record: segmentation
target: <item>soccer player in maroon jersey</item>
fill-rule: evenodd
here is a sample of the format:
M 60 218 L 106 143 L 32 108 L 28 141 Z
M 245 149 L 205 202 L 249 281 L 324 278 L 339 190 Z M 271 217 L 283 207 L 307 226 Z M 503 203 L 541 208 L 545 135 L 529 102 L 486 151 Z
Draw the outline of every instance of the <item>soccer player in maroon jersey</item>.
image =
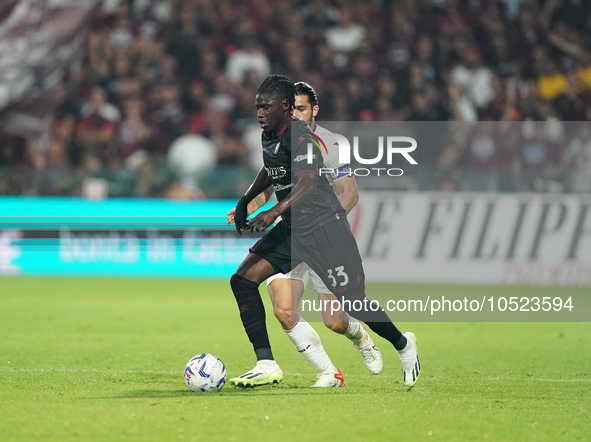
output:
M 360 301 L 366 306 L 364 273 L 358 249 L 346 218 L 346 214 L 326 177 L 318 173 L 324 166 L 322 155 L 313 154 L 306 142 L 311 130 L 306 123 L 291 116 L 296 101 L 294 84 L 286 76 L 272 75 L 265 79 L 258 90 L 255 103 L 260 126 L 263 130 L 262 139 L 264 166 L 237 205 L 234 219 L 237 230 L 266 231 L 280 215 L 283 219 L 269 230 L 252 248 L 231 279 L 231 287 L 238 304 L 243 325 L 256 354 L 257 364 L 251 371 L 230 380 L 230 384 L 247 387 L 278 383 L 283 379 L 283 373 L 274 359 L 267 333 L 264 308 L 258 288 L 260 283 L 277 272 L 287 273 L 300 263 L 305 262 L 315 271 L 325 284 L 347 301 Z M 402 360 L 404 381 L 408 387 L 413 387 L 420 372 L 420 366 L 414 335 L 408 332 L 403 335 L 394 325 L 384 311 L 348 311 L 351 315 L 367 324 L 369 328 L 393 344 Z M 247 221 L 248 205 L 251 200 L 267 189 L 271 184 L 275 188 L 278 204 Z
M 306 263 L 302 262 L 286 274 L 280 272 L 267 279 L 267 286 L 273 305 L 273 311 L 286 334 L 297 350 L 318 373 L 316 382 L 311 387 L 341 387 L 344 383 L 343 375 L 333 363 L 322 345 L 319 335 L 309 323 L 297 313 L 297 308 L 310 278 L 322 307 L 331 305 L 331 309 L 321 308 L 323 322 L 329 329 L 348 338 L 361 356 L 368 370 L 375 375 L 382 371 L 382 356 L 364 326 L 341 309 L 333 309 L 338 300 L 317 275 Z M 348 163 L 340 163 L 339 158 L 338 145 L 332 133 L 316 123 L 315 118 L 319 111 L 318 96 L 312 86 L 304 82 L 297 82 L 295 86 L 295 107 L 293 113 L 295 117 L 307 123 L 312 131 L 321 139 L 326 147 L 322 152 L 325 167 L 331 170 L 330 182 L 338 196 L 341 204 L 347 213 L 355 206 L 358 200 L 358 192 L 355 178 Z M 248 215 L 254 213 L 268 201 L 274 190 L 272 186 L 264 192 L 253 199 L 248 206 Z M 235 208 L 228 212 L 228 226 L 234 222 Z

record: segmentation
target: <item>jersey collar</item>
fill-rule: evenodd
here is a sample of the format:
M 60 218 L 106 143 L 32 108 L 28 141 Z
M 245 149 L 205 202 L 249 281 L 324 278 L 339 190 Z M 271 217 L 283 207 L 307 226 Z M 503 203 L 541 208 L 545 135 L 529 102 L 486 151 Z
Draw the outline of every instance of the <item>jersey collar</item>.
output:
M 295 118 L 292 114 L 285 126 L 280 129 L 277 134 L 277 136 L 281 136 L 282 134 L 289 126 Z

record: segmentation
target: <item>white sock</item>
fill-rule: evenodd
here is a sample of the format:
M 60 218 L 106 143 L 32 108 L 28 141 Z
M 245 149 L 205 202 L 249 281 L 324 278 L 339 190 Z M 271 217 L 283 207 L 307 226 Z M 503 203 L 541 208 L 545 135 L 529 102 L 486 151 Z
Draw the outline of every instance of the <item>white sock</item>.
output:
M 349 320 L 349 324 L 346 331 L 345 330 L 344 336 L 351 340 L 355 345 L 359 346 L 364 338 L 364 332 L 362 327 L 359 322 L 354 319 L 347 314 Z
M 333 367 L 331 360 L 322 346 L 320 338 L 316 332 L 307 321 L 300 317 L 298 322 L 291 330 L 285 330 L 288 337 L 295 346 L 298 352 L 317 370 L 321 372 Z

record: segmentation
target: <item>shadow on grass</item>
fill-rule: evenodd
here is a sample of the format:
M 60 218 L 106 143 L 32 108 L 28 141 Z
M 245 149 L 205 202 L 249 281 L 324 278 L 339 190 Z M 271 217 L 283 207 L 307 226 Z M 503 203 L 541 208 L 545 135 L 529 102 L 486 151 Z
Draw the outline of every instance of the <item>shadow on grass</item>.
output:
M 284 384 L 279 387 L 262 386 L 255 388 L 243 388 L 227 386 L 218 392 L 193 392 L 186 389 L 169 390 L 155 389 L 151 389 L 131 390 L 114 396 L 90 397 L 82 397 L 78 399 L 94 400 L 113 399 L 147 399 L 170 398 L 199 398 L 208 399 L 212 397 L 260 396 L 307 396 L 318 395 L 322 396 L 351 395 L 367 395 L 368 391 L 365 389 L 339 388 L 321 389 L 315 389 Z M 390 393 L 401 393 L 404 391 L 393 389 Z

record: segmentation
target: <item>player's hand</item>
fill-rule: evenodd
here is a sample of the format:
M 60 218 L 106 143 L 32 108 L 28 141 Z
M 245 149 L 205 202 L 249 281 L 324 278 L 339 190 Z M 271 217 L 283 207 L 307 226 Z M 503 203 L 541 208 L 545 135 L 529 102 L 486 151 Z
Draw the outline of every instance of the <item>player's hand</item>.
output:
M 248 213 L 247 203 L 241 198 L 238 202 L 233 214 L 233 220 L 235 224 L 236 229 L 240 236 L 242 234 L 242 230 L 248 230 L 249 223 L 247 219 Z M 231 210 L 228 214 L 228 222 L 230 215 Z
M 229 226 L 234 223 L 235 213 L 236 209 L 234 208 L 230 210 L 227 215 L 227 225 Z M 248 207 L 247 211 L 247 215 L 251 215 L 252 213 L 252 211 L 250 209 L 250 204 L 246 207 Z
M 235 208 L 232 208 L 227 214 L 227 225 L 229 226 L 234 223 L 234 218 Z
M 257 215 L 249 220 L 248 226 L 250 231 L 252 232 L 256 230 L 257 232 L 266 230 L 270 226 L 274 223 L 279 214 L 273 208 L 262 212 Z

